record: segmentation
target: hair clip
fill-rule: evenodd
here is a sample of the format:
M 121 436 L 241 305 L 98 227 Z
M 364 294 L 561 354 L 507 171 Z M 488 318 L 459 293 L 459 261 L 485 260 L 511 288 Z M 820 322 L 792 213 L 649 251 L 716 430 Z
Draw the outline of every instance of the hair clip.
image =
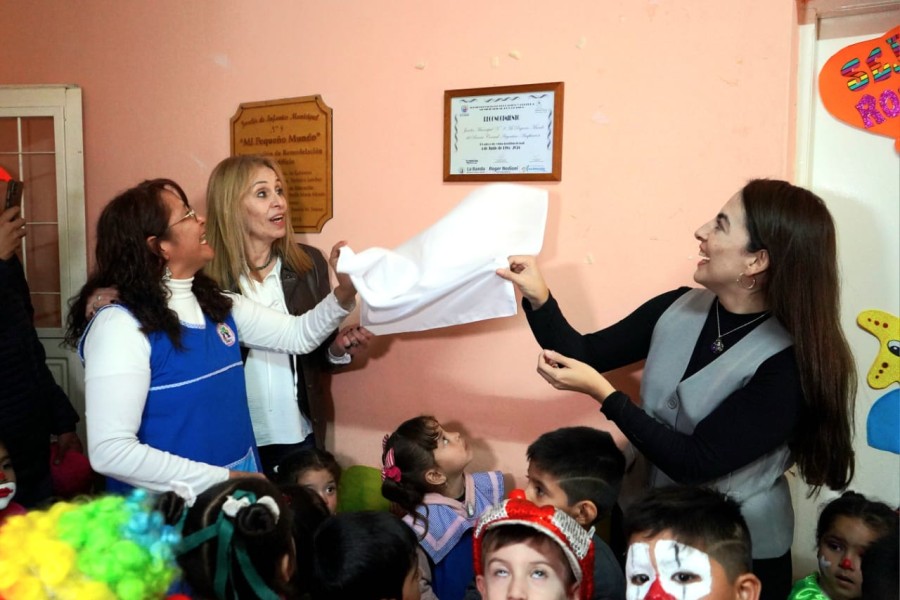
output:
M 382 482 L 386 479 L 390 479 L 398 483 L 401 481 L 401 471 L 395 464 L 394 450 L 392 447 L 385 456 L 383 468 L 381 472 Z
M 237 497 L 228 494 L 226 501 L 222 504 L 222 512 L 229 517 L 233 519 L 240 510 L 254 504 L 261 504 L 267 507 L 274 516 L 277 524 L 280 514 L 280 510 L 276 501 L 270 496 L 263 496 L 253 501 L 249 495 Z
M 225 598 L 227 583 L 232 580 L 232 569 L 235 562 L 258 598 L 262 600 L 279 600 L 279 596 L 266 585 L 252 564 L 242 539 L 233 540 L 234 534 L 234 525 L 231 521 L 241 509 L 256 503 L 264 504 L 273 514 L 277 523 L 280 513 L 277 503 L 271 496 L 264 496 L 258 499 L 252 491 L 236 490 L 233 495 L 228 495 L 216 520 L 206 527 L 183 538 L 177 547 L 176 553 L 182 555 L 216 538 L 217 545 L 216 564 L 214 574 L 214 586 L 217 598 Z
M 383 453 L 387 450 L 387 446 L 390 436 L 390 434 L 385 434 L 382 441 L 382 449 Z

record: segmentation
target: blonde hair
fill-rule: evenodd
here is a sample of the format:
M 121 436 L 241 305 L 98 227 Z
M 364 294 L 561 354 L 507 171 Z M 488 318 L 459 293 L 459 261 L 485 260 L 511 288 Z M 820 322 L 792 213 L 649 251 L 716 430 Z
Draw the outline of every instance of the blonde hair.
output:
M 243 197 L 249 192 L 251 175 L 256 168 L 265 167 L 272 169 L 283 186 L 287 183 L 280 167 L 274 159 L 260 155 L 231 156 L 223 160 L 215 167 L 210 176 L 207 189 L 207 241 L 216 254 L 213 259 L 205 268 L 205 272 L 218 282 L 223 289 L 240 291 L 240 275 L 251 276 L 244 242 L 246 234 L 241 204 Z M 287 234 L 283 238 L 273 241 L 271 250 L 297 274 L 302 274 L 313 268 L 312 258 L 294 241 L 289 209 L 284 215 Z

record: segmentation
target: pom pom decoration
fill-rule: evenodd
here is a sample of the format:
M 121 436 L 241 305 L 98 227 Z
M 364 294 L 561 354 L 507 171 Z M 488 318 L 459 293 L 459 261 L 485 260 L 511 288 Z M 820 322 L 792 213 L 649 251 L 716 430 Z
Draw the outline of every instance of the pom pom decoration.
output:
M 162 597 L 177 573 L 172 548 L 180 539 L 178 532 L 164 522 L 159 514 L 151 510 L 149 496 L 142 490 L 135 490 L 128 497 L 106 496 L 82 502 L 58 502 L 47 509 L 9 518 L 0 530 L 0 598 L 7 600 L 55 598 L 77 598 L 81 600 L 141 600 Z

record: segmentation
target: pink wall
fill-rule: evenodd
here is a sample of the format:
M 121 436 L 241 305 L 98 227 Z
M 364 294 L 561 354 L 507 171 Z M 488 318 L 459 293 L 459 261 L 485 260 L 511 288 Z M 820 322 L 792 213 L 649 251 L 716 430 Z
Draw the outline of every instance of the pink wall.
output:
M 720 2 L 716 0 L 616 2 L 573 0 L 563 3 L 500 0 L 474 4 L 353 0 L 326 2 L 275 1 L 267 2 L 157 0 L 149 2 L 35 0 L 3 3 L 5 27 L 0 72 L 1 84 L 77 83 L 84 89 L 85 161 L 89 244 L 99 211 L 115 193 L 147 177 L 167 176 L 181 182 L 200 208 L 209 170 L 229 152 L 229 120 L 240 103 L 320 93 L 334 111 L 334 219 L 307 240 L 325 249 L 346 238 L 354 249 L 395 246 L 438 219 L 471 190 L 473 185 L 442 183 L 442 92 L 447 89 L 555 81 L 565 81 L 563 181 L 549 185 L 551 208 L 542 260 L 549 283 L 575 326 L 586 329 L 607 325 L 656 292 L 691 282 L 696 244 L 691 235 L 748 177 L 788 177 L 791 159 L 792 71 L 796 19 L 793 0 Z M 592 400 L 553 391 L 534 372 L 538 350 L 522 316 L 449 329 L 379 339 L 365 367 L 335 377 L 333 447 L 343 463 L 377 464 L 381 437 L 405 418 L 424 412 L 461 425 L 476 441 L 479 451 L 474 468 L 498 467 L 523 482 L 525 446 L 542 431 L 568 424 L 597 424 L 601 421 Z M 613 378 L 620 386 L 634 388 L 634 371 Z

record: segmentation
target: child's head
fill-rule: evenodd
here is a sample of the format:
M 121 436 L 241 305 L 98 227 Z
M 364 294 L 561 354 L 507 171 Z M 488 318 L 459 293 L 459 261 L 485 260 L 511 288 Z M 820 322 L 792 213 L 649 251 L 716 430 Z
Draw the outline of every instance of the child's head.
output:
M 521 597 L 533 600 L 585 600 L 592 597 L 594 551 L 591 532 L 586 530 L 561 510 L 550 506 L 538 506 L 527 500 L 522 490 L 514 490 L 509 499 L 485 512 L 479 521 L 474 534 L 473 549 L 477 587 L 485 600 L 504 600 L 509 597 Z
M 385 437 L 383 443 L 382 464 L 382 493 L 385 498 L 397 504 L 406 511 L 412 513 L 421 502 L 425 494 L 430 492 L 441 493 L 449 480 L 459 477 L 472 459 L 472 453 L 463 437 L 457 432 L 445 431 L 434 417 L 422 416 L 405 421 L 391 434 Z
M 752 573 L 752 552 L 750 534 L 737 503 L 716 491 L 697 487 L 679 486 L 652 490 L 626 512 L 624 529 L 629 545 L 625 572 L 628 598 L 636 600 L 670 597 L 698 600 L 757 600 L 762 584 Z
M 338 484 L 340 483 L 341 469 L 335 458 L 330 452 L 316 448 L 308 448 L 294 452 L 283 459 L 278 466 L 275 483 L 281 486 L 294 484 L 307 487 L 322 497 L 332 515 L 336 512 L 338 500 Z
M 266 479 L 246 477 L 231 479 L 211 487 L 198 496 L 194 505 L 187 510 L 182 531 L 183 539 L 178 549 L 178 563 L 182 568 L 186 582 L 200 597 L 224 599 L 233 597 L 246 598 L 268 597 L 285 593 L 294 568 L 295 557 L 292 536 L 292 514 L 278 488 Z
M 74 502 L 57 502 L 45 510 L 36 510 L 9 519 L 4 523 L 0 537 L 0 598 L 121 598 L 127 600 L 162 598 L 177 573 L 172 547 L 179 539 L 177 529 L 164 523 L 163 516 L 152 509 L 147 493 L 141 490 L 134 490 L 128 497 L 108 496 Z
M 293 514 L 293 537 L 296 554 L 298 558 L 295 571 L 292 579 L 293 591 L 301 595 L 308 592 L 312 574 L 312 562 L 309 557 L 314 555 L 313 537 L 316 531 L 323 522 L 329 518 L 332 514 L 325 502 L 317 493 L 305 487 L 296 484 L 292 485 L 281 486 L 281 491 Z
M 875 540 L 897 529 L 898 523 L 897 513 L 884 503 L 871 500 L 856 492 L 848 491 L 825 506 L 819 518 L 816 533 L 820 587 L 834 600 L 847 600 L 861 597 L 861 561 L 867 547 Z
M 543 434 L 527 448 L 528 472 L 527 499 L 539 506 L 551 505 L 561 509 L 585 527 L 589 527 L 606 516 L 616 503 L 625 469 L 625 458 L 614 442 L 609 433 L 588 427 L 565 427 Z
M 876 598 L 880 600 L 900 600 L 900 586 L 897 575 L 897 566 L 900 562 L 900 532 L 895 529 L 872 543 L 867 549 L 862 562 L 862 598 Z
M 3 441 L 0 439 L 0 510 L 5 510 L 15 496 L 16 490 L 16 476 L 10 455 Z
M 312 597 L 318 600 L 377 600 L 388 598 L 399 600 L 420 600 L 417 554 L 417 540 L 411 529 L 397 517 L 388 512 L 362 511 L 353 513 L 343 513 L 330 518 L 316 532 L 314 540 L 312 588 Z

